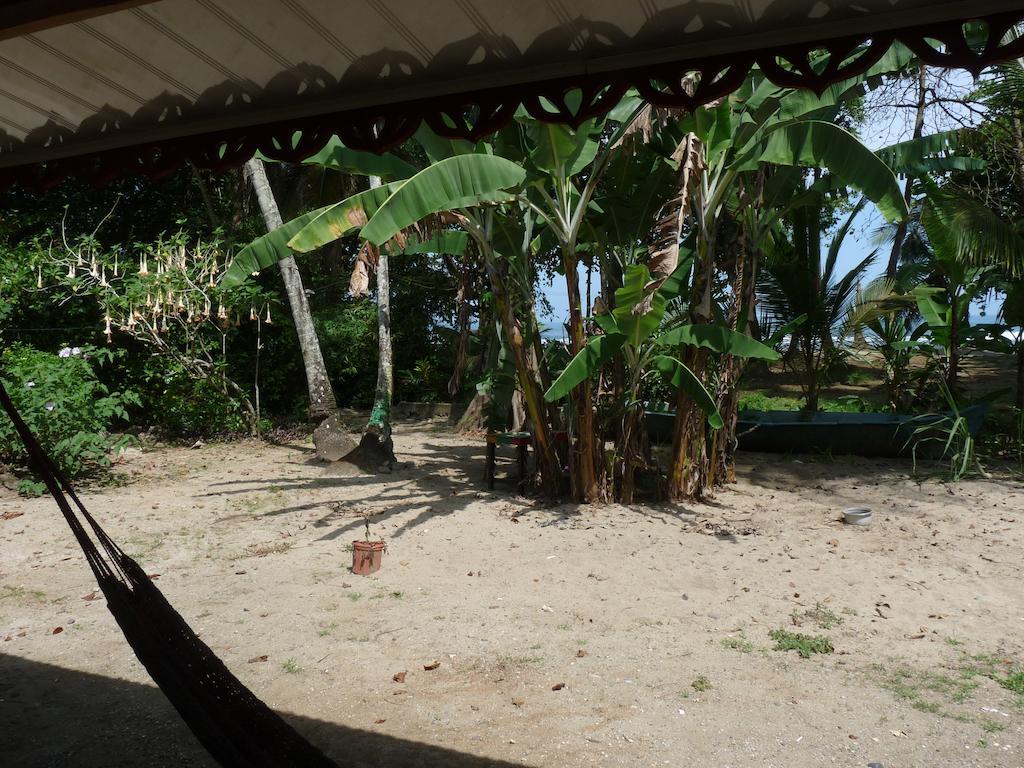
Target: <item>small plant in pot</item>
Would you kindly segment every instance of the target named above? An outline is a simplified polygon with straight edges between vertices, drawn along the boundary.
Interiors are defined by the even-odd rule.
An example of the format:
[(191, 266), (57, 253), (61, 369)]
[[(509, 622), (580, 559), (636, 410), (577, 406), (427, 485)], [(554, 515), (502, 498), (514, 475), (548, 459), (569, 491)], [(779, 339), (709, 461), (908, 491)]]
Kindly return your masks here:
[(352, 553), (353, 557), (351, 571), (357, 575), (370, 575), (380, 569), (383, 555), (386, 550), (386, 546), (383, 540), (370, 540), (370, 513), (364, 514), (365, 539), (353, 541)]

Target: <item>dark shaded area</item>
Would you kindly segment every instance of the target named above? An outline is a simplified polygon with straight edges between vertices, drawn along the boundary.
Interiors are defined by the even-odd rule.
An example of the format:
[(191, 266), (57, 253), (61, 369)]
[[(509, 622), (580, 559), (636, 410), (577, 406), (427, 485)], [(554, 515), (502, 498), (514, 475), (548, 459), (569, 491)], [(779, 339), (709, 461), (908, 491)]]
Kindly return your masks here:
[[(0, 654), (0, 764), (8, 768), (47, 768), (51, 766), (74, 766), (78, 768), (126, 768), (130, 766), (212, 768), (217, 764), (208, 756), (157, 688)], [(286, 715), (285, 720), (342, 766), (357, 768), (385, 766), (468, 768), (514, 768), (517, 764), (489, 759), (315, 719)]]

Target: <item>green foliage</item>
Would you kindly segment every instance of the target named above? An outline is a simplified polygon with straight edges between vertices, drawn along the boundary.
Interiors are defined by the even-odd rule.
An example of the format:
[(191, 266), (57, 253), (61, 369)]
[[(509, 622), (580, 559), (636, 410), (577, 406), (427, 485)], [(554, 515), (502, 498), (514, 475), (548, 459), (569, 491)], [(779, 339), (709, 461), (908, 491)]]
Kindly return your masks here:
[[(138, 396), (132, 391), (114, 392), (99, 380), (96, 369), (112, 360), (114, 353), (109, 350), (90, 346), (66, 348), (56, 355), (19, 344), (7, 349), (0, 358), (0, 375), (12, 400), (43, 447), (69, 478), (96, 477), (109, 467), (111, 454), (131, 443), (132, 437), (111, 435), (110, 430), (116, 423), (128, 419), (127, 407), (138, 403)], [(6, 417), (0, 420), (0, 460), (24, 466), (27, 455), (10, 421)]]
[(815, 654), (830, 654), (834, 652), (834, 647), (830, 639), (825, 636), (813, 636), (801, 633), (790, 632), (782, 628), (769, 631), (769, 636), (774, 642), (773, 650), (780, 651), (797, 651), (802, 658), (809, 658)]
[(711, 690), (713, 686), (709, 678), (705, 674), (700, 674), (692, 681), (691, 686), (696, 692), (705, 692)]
[(976, 469), (980, 469), (980, 463), (976, 454), (976, 444), (967, 420), (962, 414), (956, 398), (947, 385), (944, 378), (939, 377), (936, 382), (949, 410), (948, 414), (928, 414), (917, 418), (927, 421), (915, 428), (911, 438), (913, 442), (912, 453), (916, 470), (918, 453), (922, 448), (937, 444), (942, 446), (940, 459), (948, 463), (949, 479), (953, 482), (958, 482)]
[[(763, 393), (744, 393), (739, 399), (739, 411), (789, 411), (796, 412), (803, 409), (804, 403), (802, 398), (778, 396), (770, 396)], [(884, 409), (880, 405), (858, 398), (844, 398), (834, 399), (826, 398), (818, 399), (819, 410), (823, 412), (842, 413), (879, 412)]]
[(416, 223), (429, 214), (461, 208), (471, 207), (483, 203), (510, 199), (513, 195), (503, 191), (515, 188), (525, 180), (525, 171), (517, 164), (498, 156), (473, 154), (457, 156), (435, 163), (405, 182), (399, 183), (385, 202), (370, 216), (370, 220), (363, 228), (362, 237), (377, 245), (382, 245), (402, 230)]
[(162, 358), (149, 358), (137, 386), (142, 407), (148, 413), (152, 424), (164, 437), (181, 439), (210, 438), (244, 434), (248, 425), (240, 403), (225, 391), (220, 381), (216, 377), (197, 378), (172, 361)]

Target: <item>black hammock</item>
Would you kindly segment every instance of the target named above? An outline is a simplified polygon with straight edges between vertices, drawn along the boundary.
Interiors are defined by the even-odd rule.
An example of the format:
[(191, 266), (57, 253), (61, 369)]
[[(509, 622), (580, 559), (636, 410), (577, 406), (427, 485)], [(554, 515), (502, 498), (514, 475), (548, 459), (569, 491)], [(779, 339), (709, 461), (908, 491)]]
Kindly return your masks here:
[[(81, 547), (113, 615), (137, 657), (207, 751), (225, 768), (339, 768), (318, 749), (307, 741), (236, 678), (171, 605), (139, 565), (108, 536), (76, 496), (74, 489), (37, 442), (0, 382), (0, 401), (13, 423), (27, 451), (32, 466), (53, 497)], [(89, 536), (89, 529), (100, 546)]]

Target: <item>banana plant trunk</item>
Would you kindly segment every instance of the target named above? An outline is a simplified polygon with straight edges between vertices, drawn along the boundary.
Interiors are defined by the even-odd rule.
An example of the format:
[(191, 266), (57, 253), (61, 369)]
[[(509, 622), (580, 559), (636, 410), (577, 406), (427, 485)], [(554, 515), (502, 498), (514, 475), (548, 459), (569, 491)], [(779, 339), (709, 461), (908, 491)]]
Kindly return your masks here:
[[(676, 416), (673, 434), (672, 458), (669, 474), (669, 495), (672, 500), (701, 500), (707, 491), (710, 474), (710, 458), (707, 443), (707, 418), (696, 402), (683, 388), (676, 392)], [(690, 322), (696, 324), (707, 324), (712, 320), (711, 297), (714, 262), (714, 244), (703, 232), (698, 239), (690, 308)], [(702, 384), (707, 380), (709, 352), (706, 348), (685, 347), (680, 358)]]
[(537, 458), (537, 469), (540, 476), (540, 491), (550, 498), (560, 497), (562, 472), (546, 417), (543, 394), (538, 383), (537, 373), (533, 368), (522, 326), (513, 309), (506, 283), (492, 253), (484, 252), (484, 262), (491, 285), (496, 310), (513, 359), (522, 392), (525, 410), (533, 429), (533, 437)]
[[(601, 500), (601, 491), (598, 438), (595, 428), (592, 394), (589, 381), (585, 380), (575, 388), (572, 397), (576, 412), (576, 450), (570, 450), (570, 460), (573, 464), (571, 473), (574, 480), (574, 495), (579, 502), (595, 503)], [(569, 302), (569, 323), (571, 356), (574, 357), (582, 351), (587, 341), (583, 323), (576, 256), (567, 248), (563, 248), (563, 262)]]
[[(310, 419), (318, 424), (337, 410), (336, 400), (327, 374), (326, 367), (299, 270), (293, 257), (287, 256), (279, 262), (286, 293), (298, 338), (308, 386)], [(273, 231), (282, 226), (283, 221), (261, 159), (254, 158), (245, 163), (245, 170), (257, 198), (268, 232)]]

